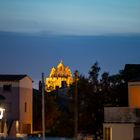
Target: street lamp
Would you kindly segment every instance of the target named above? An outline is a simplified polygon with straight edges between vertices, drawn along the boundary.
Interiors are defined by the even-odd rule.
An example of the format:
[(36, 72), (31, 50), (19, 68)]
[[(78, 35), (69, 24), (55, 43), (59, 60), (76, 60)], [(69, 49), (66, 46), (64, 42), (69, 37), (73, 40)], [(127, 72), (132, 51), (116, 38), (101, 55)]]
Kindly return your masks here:
[(75, 103), (74, 101), (75, 105), (75, 109), (74, 111), (75, 117), (75, 132), (74, 130), (75, 134), (75, 140), (77, 140), (78, 130), (78, 85), (77, 87), (78, 82), (79, 72), (76, 70), (74, 74), (75, 78), (75, 97), (74, 95), (75, 99), (74, 97), (75, 101), (74, 99)]

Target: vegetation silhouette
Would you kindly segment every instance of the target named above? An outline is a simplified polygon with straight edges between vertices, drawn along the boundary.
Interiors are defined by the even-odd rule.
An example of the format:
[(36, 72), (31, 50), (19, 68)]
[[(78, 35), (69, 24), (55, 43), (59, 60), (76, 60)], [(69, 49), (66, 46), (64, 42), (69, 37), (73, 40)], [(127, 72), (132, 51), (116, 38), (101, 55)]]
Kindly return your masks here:
[[(93, 134), (97, 140), (97, 137), (103, 138), (103, 131), (104, 111), (104, 107), (118, 106), (128, 106), (128, 96), (127, 83), (131, 73), (129, 69), (125, 69), (120, 71), (115, 75), (111, 75), (107, 72), (101, 73), (101, 69), (97, 61), (91, 67), (89, 71), (89, 75), (90, 76), (86, 77), (80, 74), (78, 82), (78, 132), (86, 134)], [(65, 87), (45, 94), (45, 104), (46, 112), (45, 110), (46, 131), (46, 135), (50, 136), (73, 137), (74, 135), (74, 100), (75, 82), (69, 87)], [(35, 94), (34, 92), (34, 122), (35, 120), (34, 130), (41, 129), (41, 93)], [(136, 75), (133, 74), (134, 76), (130, 78), (136, 77)], [(132, 72), (137, 70), (131, 70)]]

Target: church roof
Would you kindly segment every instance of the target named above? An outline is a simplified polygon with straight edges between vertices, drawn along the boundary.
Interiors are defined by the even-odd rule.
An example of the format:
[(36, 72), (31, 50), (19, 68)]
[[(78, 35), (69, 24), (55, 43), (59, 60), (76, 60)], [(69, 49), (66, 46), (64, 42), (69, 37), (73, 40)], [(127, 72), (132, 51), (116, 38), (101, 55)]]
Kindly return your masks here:
[(64, 67), (65, 67), (65, 66), (62, 60), (61, 60), (57, 67), (57, 68)]
[(58, 67), (54, 67), (51, 69), (50, 76), (49, 78), (46, 78), (46, 88), (47, 92), (50, 92), (57, 89), (62, 87), (69, 86), (73, 83), (73, 79), (71, 71), (69, 67), (64, 65), (65, 64), (61, 61), (57, 66)]
[(72, 75), (71, 71), (69, 67), (64, 65), (65, 64), (61, 61), (58, 65), (57, 68), (53, 67), (50, 73), (50, 77), (72, 77)]

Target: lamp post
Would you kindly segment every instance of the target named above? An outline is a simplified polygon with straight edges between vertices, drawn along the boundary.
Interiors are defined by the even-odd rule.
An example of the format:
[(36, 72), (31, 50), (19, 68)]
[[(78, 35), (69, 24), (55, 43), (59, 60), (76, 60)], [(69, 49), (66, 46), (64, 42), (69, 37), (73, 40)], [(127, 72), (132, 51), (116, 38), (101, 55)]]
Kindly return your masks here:
[(43, 140), (45, 140), (45, 109), (44, 96), (44, 85), (45, 87), (44, 82), (44, 73), (42, 73), (42, 136)]
[(78, 130), (78, 88), (77, 83), (78, 85), (78, 80), (79, 72), (76, 70), (74, 74), (75, 78), (75, 97), (74, 95), (75, 99), (74, 97), (75, 108), (74, 112), (75, 116), (74, 114), (75, 118), (75, 132), (74, 130), (75, 134), (75, 140), (77, 140)]

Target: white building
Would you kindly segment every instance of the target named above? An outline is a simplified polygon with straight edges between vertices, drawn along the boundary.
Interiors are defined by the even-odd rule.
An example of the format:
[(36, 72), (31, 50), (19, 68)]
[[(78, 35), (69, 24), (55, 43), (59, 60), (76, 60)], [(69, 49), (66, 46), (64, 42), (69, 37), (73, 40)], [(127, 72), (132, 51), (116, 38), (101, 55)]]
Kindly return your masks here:
[(103, 126), (104, 132), (104, 140), (134, 140), (139, 138), (140, 139), (140, 120), (140, 109), (125, 107), (106, 107), (104, 110), (105, 114), (104, 115), (104, 122)]
[(128, 98), (129, 106), (127, 107), (108, 107), (104, 108), (104, 119), (103, 130), (104, 140), (140, 140), (140, 82), (139, 80), (135, 80), (128, 83)]
[[(4, 120), (7, 124), (7, 131), (8, 135), (12, 136), (16, 136), (16, 134), (27, 134), (32, 133), (32, 101), (33, 93), (32, 84), (32, 80), (29, 76), (25, 75), (0, 75), (0, 95), (4, 96), (5, 98), (4, 104), (5, 112), (4, 119), (2, 120), (0, 120), (0, 124), (2, 124)], [(3, 125), (0, 125), (0, 131), (2, 131), (2, 129)]]

